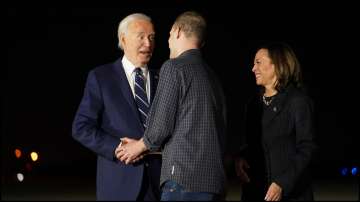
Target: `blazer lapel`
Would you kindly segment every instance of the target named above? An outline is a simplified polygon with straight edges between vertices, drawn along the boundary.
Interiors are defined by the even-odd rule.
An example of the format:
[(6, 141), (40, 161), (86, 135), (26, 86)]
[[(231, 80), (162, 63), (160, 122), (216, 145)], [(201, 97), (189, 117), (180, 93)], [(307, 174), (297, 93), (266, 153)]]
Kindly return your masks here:
[(276, 96), (271, 104), (268, 108), (264, 110), (262, 121), (264, 126), (268, 124), (280, 113), (283, 108), (284, 103), (286, 95), (286, 93), (280, 93), (280, 94)]
[(118, 75), (117, 75), (119, 83), (120, 88), (121, 86), (121, 91), (123, 95), (124, 98), (126, 99), (138, 122), (142, 129), (142, 126), (139, 115), (138, 109), (137, 109), (133, 94), (132, 92), (128, 81), (120, 58), (114, 64), (115, 71), (116, 71)]

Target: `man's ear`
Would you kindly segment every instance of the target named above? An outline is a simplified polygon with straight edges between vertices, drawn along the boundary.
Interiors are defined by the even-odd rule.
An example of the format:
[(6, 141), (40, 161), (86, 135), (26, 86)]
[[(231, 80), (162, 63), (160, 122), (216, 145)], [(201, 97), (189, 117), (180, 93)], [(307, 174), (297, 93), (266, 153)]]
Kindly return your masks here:
[(122, 46), (122, 48), (124, 48), (125, 40), (125, 34), (123, 33), (122, 32), (119, 36), (120, 39), (119, 42)]
[(177, 40), (179, 37), (180, 39), (181, 34), (182, 34), (181, 30), (182, 29), (178, 27), (179, 28), (176, 28), (175, 32)]

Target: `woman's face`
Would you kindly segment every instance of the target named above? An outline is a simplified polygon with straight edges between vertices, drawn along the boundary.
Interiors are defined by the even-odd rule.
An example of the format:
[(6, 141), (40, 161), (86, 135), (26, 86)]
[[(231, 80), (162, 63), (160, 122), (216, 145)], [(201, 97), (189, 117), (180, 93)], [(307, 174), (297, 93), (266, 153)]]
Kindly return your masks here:
[(275, 67), (268, 55), (268, 50), (266, 49), (259, 49), (255, 56), (254, 63), (252, 70), (254, 72), (256, 80), (256, 84), (259, 85), (270, 88), (274, 88), (274, 85), (277, 79), (276, 76), (275, 71)]

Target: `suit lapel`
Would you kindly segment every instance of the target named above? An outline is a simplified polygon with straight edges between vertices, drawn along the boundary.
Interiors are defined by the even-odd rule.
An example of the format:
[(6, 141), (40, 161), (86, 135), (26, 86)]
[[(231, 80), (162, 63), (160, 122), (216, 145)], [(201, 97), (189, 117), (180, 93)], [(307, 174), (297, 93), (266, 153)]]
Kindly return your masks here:
[(269, 107), (266, 107), (268, 108), (264, 110), (262, 121), (264, 126), (268, 124), (282, 111), (286, 95), (285, 91), (284, 93), (281, 93), (275, 97), (273, 101)]
[(119, 83), (120, 88), (124, 98), (125, 98), (130, 107), (138, 122), (142, 129), (142, 126), (139, 115), (138, 109), (137, 109), (133, 94), (132, 92), (128, 81), (120, 58), (114, 64), (114, 68), (118, 75), (116, 76), (120, 79), (116, 79)]

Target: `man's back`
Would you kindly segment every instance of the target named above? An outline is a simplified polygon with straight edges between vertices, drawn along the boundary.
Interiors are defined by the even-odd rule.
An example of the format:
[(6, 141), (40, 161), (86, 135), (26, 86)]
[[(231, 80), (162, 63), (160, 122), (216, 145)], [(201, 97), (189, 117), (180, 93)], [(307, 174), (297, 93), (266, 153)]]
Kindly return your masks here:
[[(163, 153), (163, 162), (161, 174), (161, 184), (168, 180), (174, 180), (190, 191), (195, 192), (202, 192), (221, 193), (224, 191), (225, 175), (223, 164), (223, 155), (225, 139), (225, 130), (226, 122), (225, 105), (223, 93), (214, 75), (202, 58), (200, 50), (196, 49), (192, 49), (182, 53), (179, 57), (167, 61), (161, 69), (158, 90), (153, 105), (156, 110), (151, 110), (150, 115), (155, 118), (149, 120), (149, 130), (146, 134), (168, 134), (169, 140), (165, 142)], [(152, 140), (155, 144), (157, 137), (148, 137), (148, 140)], [(164, 121), (168, 124), (163, 125)]]

